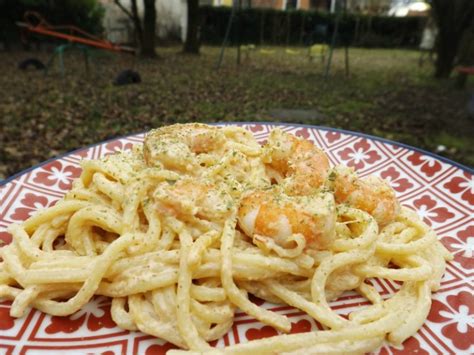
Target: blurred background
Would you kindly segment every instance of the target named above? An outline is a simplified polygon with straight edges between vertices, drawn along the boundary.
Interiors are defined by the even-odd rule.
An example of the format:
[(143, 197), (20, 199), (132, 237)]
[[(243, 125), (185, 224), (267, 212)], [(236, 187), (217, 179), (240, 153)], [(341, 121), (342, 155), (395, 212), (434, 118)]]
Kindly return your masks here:
[(0, 0), (0, 180), (47, 159), (68, 151), (111, 138), (177, 122), (272, 121), (309, 124), (347, 129), (391, 139), (431, 151), (472, 167), (474, 161), (474, 0), (95, 0)]

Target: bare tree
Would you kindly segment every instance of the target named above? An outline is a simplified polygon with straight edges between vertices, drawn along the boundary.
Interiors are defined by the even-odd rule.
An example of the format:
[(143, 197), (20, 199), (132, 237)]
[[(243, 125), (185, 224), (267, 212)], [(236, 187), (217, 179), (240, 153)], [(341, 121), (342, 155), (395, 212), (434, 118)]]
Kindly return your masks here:
[(143, 31), (139, 15), (138, 14), (138, 10), (136, 0), (131, 0), (131, 11), (124, 6), (120, 1), (121, 0), (114, 0), (114, 3), (129, 17), (132, 22), (134, 26), (135, 31), (136, 39), (140, 47), (141, 47), (142, 42), (143, 38)]
[(142, 56), (149, 57), (156, 57), (155, 47), (156, 29), (156, 13), (155, 0), (144, 0), (144, 24), (143, 41), (141, 51)]
[(466, 30), (471, 26), (474, 19), (474, 0), (431, 0), (434, 12), (434, 16), (438, 26), (439, 30), (436, 49), (437, 53), (437, 57), (435, 73), (435, 77), (440, 78), (445, 78), (449, 77), (455, 64), (455, 59), (459, 52), (461, 41)]
[(144, 16), (143, 25), (140, 18), (138, 10), (137, 0), (131, 0), (131, 9), (127, 9), (121, 2), (120, 0), (114, 0), (114, 2), (131, 20), (134, 26), (136, 38), (142, 56), (149, 57), (156, 57), (155, 46), (155, 37), (156, 15), (155, 0), (144, 0)]
[(199, 40), (199, 0), (187, 0), (187, 30), (186, 39), (183, 50), (186, 53), (199, 54), (199, 49), (200, 45)]

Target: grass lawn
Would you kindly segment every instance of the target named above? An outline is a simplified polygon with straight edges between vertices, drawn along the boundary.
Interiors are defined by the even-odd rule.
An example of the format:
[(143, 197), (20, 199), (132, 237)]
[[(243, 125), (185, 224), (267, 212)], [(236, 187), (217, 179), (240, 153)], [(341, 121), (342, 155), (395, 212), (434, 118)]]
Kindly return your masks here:
[[(22, 59), (34, 56), (46, 62), (50, 55), (43, 52), (0, 52), (0, 178), (4, 178), (32, 165), (61, 153), (109, 138), (132, 133), (175, 122), (256, 121), (274, 120), (268, 112), (275, 109), (303, 109), (319, 111), (315, 118), (293, 119), (289, 117), (286, 121), (328, 126), (363, 132), (395, 140), (433, 151), (442, 144), (447, 149), (440, 154), (470, 166), (474, 166), (474, 121), (468, 118), (465, 108), (469, 94), (474, 88), (472, 78), (466, 91), (454, 91), (452, 81), (437, 81), (431, 78), (432, 67), (428, 64), (419, 69), (417, 52), (404, 50), (350, 49), (350, 78), (344, 77), (344, 59), (342, 49), (335, 52), (332, 76), (328, 82), (322, 76), (323, 66), (320, 61), (308, 62), (303, 48), (293, 48), (289, 51), (281, 47), (266, 48), (265, 54), (254, 50), (238, 68), (235, 63), (235, 48), (227, 49), (221, 70), (214, 70), (220, 48), (204, 47), (199, 57), (180, 55), (180, 47), (158, 48), (160, 60), (138, 60), (130, 56), (99, 52), (95, 55), (91, 72), (86, 74), (81, 54), (69, 53), (65, 58), (66, 76), (62, 79), (55, 68), (49, 76), (44, 77), (42, 72), (17, 70), (17, 63)], [(116, 88), (111, 82), (120, 70), (132, 67), (141, 74), (143, 83)]]

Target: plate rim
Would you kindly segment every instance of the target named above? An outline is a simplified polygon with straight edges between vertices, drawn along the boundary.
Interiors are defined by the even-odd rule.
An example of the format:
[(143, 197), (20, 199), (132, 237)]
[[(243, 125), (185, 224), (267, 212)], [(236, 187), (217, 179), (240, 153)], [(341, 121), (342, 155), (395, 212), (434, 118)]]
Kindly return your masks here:
[[(233, 125), (258, 125), (263, 127), (274, 126), (302, 128), (302, 127), (320, 130), (324, 132), (338, 132), (352, 135), (355, 137), (361, 137), (411, 150), (437, 159), (463, 171), (472, 174), (474, 169), (451, 160), (412, 146), (387, 139), (362, 133), (341, 129), (324, 126), (320, 126), (305, 124), (299, 124), (280, 122), (243, 122), (238, 121), (234, 122), (216, 122), (208, 124), (215, 126), (223, 126), (228, 124)], [(109, 138), (102, 141), (78, 148), (48, 159), (25, 169), (0, 182), (0, 188), (11, 182), (15, 184), (14, 180), (22, 178), (26, 174), (30, 173), (36, 169), (39, 169), (48, 164), (78, 152), (85, 151), (94, 147), (100, 146), (117, 140), (124, 139), (145, 133), (145, 131), (142, 131)], [(45, 350), (52, 353), (61, 352), (60, 348), (55, 349), (51, 348), (51, 343), (48, 344), (49, 349), (45, 347)], [(459, 283), (456, 297), (466, 284)], [(127, 338), (127, 344), (132, 345), (131, 340)], [(15, 341), (13, 346), (16, 347), (20, 345)], [(464, 276), (461, 278), (465, 281), (469, 278)], [(28, 346), (29, 338), (24, 346)], [(68, 342), (63, 345), (69, 345), (72, 343)], [(463, 351), (456, 347), (456, 351)], [(426, 318), (424, 325), (429, 321)], [(416, 337), (414, 333), (410, 338)], [(95, 340), (91, 345), (92, 347), (95, 343)], [(378, 348), (378, 352), (383, 348)], [(21, 180), (16, 183), (22, 183)], [(420, 334), (418, 330), (416, 334)], [(409, 152), (404, 154), (410, 154)]]
[[(415, 151), (434, 158), (458, 168), (463, 171), (474, 175), (474, 169), (466, 165), (462, 164), (450, 159), (428, 151), (407, 144), (376, 136), (360, 132), (326, 126), (285, 122), (257, 121), (222, 121), (213, 123), (199, 122), (205, 124), (221, 126), (222, 125), (242, 125), (246, 124), (253, 125), (261, 125), (265, 126), (274, 125), (299, 127), (308, 128), (315, 128), (319, 130), (330, 131), (334, 131), (342, 133), (366, 138), (384, 143), (386, 143)], [(114, 137), (69, 151), (50, 158), (37, 164), (20, 171), (5, 179), (0, 181), (0, 188), (12, 181), (27, 173), (54, 161), (83, 150), (95, 147), (105, 143), (135, 135), (144, 134), (149, 131), (139, 131), (137, 132), (131, 133)]]

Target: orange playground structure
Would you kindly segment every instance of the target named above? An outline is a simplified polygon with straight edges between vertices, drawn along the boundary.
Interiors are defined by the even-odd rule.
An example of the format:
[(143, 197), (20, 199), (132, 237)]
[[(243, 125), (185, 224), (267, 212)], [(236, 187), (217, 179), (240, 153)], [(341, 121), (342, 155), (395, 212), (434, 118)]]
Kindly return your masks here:
[(75, 26), (68, 25), (54, 26), (48, 23), (41, 15), (36, 12), (29, 11), (25, 13), (24, 18), (25, 22), (17, 22), (17, 25), (25, 29), (30, 32), (52, 37), (63, 39), (71, 43), (77, 43), (111, 51), (135, 53), (135, 48), (118, 45), (89, 33)]
[(135, 54), (134, 48), (116, 44), (99, 37), (93, 35), (75, 26), (69, 25), (54, 26), (48, 23), (41, 15), (36, 12), (29, 11), (24, 14), (24, 22), (17, 22), (18, 26), (28, 32), (63, 40), (68, 42), (56, 47), (53, 54), (47, 64), (44, 67), (46, 75), (53, 64), (55, 58), (58, 58), (60, 73), (64, 78), (64, 51), (72, 49), (78, 49), (82, 51), (85, 62), (86, 71), (89, 71), (90, 51), (91, 47), (118, 53), (128, 53)]

